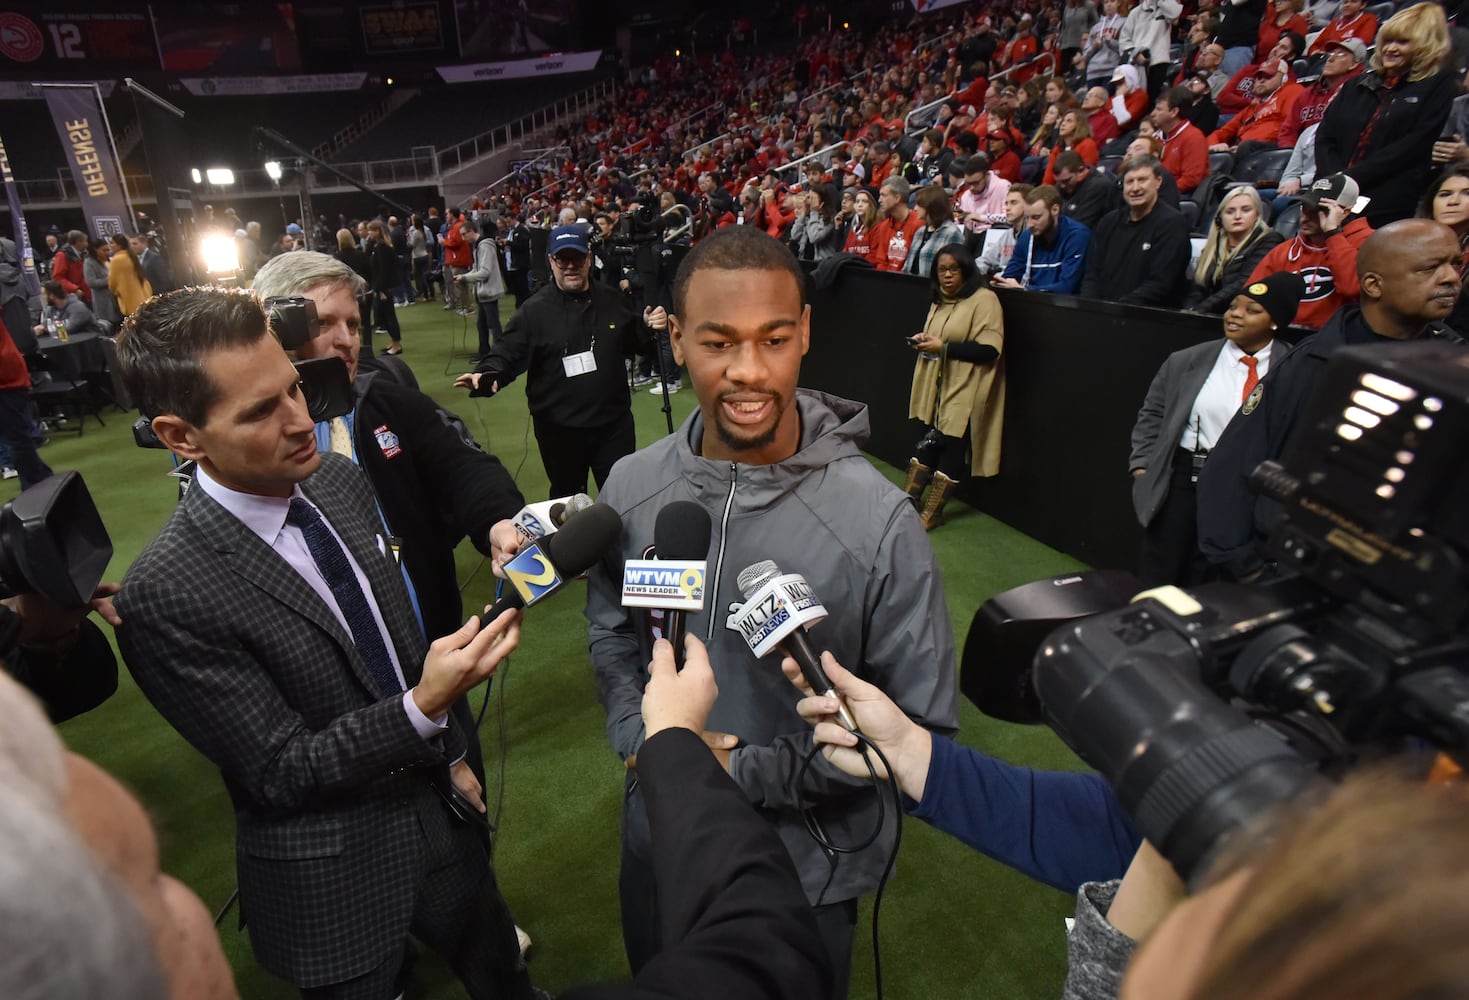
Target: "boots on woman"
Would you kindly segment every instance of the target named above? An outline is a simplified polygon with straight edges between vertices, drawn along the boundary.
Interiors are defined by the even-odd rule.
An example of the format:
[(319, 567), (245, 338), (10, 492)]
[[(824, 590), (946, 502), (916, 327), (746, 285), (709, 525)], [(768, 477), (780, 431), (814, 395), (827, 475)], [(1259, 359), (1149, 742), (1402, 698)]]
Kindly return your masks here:
[(911, 458), (907, 471), (907, 475), (904, 490), (916, 508), (921, 509), (923, 493), (933, 477), (934, 471), (930, 468), (922, 464), (915, 458)]
[(931, 490), (921, 508), (920, 514), (925, 530), (930, 531), (944, 523), (943, 510), (958, 483), (941, 472), (933, 474)]

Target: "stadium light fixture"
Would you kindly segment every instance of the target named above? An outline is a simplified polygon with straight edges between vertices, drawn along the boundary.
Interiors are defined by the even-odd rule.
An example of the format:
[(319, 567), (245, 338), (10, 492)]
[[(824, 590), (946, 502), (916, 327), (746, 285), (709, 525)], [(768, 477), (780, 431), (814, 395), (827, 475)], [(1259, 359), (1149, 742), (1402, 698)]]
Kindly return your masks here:
[(264, 162), (264, 169), (270, 179), (274, 182), (278, 183), (281, 179), (283, 174), (282, 165), (279, 161), (272, 160)]
[(205, 174), (208, 181), (211, 185), (220, 186), (232, 186), (235, 182), (235, 177), (232, 169), (221, 167), (215, 167), (206, 169)]
[(191, 178), (194, 184), (198, 184), (202, 183), (204, 178), (199, 168), (196, 167), (191, 169)]

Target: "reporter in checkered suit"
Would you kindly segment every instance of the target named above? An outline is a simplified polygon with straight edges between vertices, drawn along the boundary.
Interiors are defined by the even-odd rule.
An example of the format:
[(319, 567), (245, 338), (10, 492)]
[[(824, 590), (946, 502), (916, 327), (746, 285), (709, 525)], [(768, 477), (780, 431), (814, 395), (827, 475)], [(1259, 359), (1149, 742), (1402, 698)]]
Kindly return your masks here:
[(380, 536), (380, 522), (359, 471), (347, 459), (317, 453), (314, 429), (289, 360), (267, 329), (258, 301), (243, 291), (192, 287), (152, 299), (128, 322), (117, 345), (122, 376), (165, 445), (201, 470), (181, 505), (126, 575), (117, 603), (125, 622), (116, 632), (129, 670), (153, 705), (190, 743), (219, 767), (236, 810), (239, 899), (256, 957), (265, 968), (299, 986), (306, 998), (389, 998), (409, 932), (442, 952), (474, 998), (531, 997), (508, 909), (499, 894), (479, 830), (452, 814), (448, 802), (461, 768), (466, 737), (446, 711), (453, 699), (488, 676), (519, 639), (518, 616), (503, 617), (480, 631), (476, 621), (425, 649), (402, 579)]

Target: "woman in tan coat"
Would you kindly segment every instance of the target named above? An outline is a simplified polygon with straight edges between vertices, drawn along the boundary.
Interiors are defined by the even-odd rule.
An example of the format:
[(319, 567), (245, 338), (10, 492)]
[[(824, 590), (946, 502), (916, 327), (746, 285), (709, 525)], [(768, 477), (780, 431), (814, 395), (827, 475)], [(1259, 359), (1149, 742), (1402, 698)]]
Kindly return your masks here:
[(139, 306), (153, 294), (150, 284), (144, 276), (139, 261), (133, 252), (125, 235), (118, 233), (111, 237), (115, 250), (109, 266), (108, 284), (123, 318), (130, 316)]
[(923, 332), (908, 339), (918, 354), (910, 400), (910, 416), (922, 422), (924, 430), (909, 465), (905, 489), (920, 511), (926, 531), (943, 523), (942, 510), (964, 475), (993, 476), (999, 472), (1004, 399), (1003, 320), (998, 298), (983, 284), (972, 254), (961, 244), (949, 244), (937, 253), (932, 274), (933, 300)]

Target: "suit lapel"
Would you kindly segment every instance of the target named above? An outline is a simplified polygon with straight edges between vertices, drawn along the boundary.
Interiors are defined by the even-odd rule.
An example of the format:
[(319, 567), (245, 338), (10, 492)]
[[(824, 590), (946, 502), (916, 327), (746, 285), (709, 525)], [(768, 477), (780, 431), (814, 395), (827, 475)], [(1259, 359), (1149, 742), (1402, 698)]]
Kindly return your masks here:
[(381, 697), (381, 693), (358, 653), (350, 636), (330, 609), (304, 579), (279, 555), (203, 490), (195, 486), (189, 490), (184, 501), (184, 511), (234, 572), (292, 612), (309, 620), (320, 628), (344, 651), (357, 679), (374, 698)]
[(1169, 447), (1176, 447), (1183, 434), (1191, 414), (1194, 402), (1205, 384), (1222, 348), (1223, 341), (1213, 341), (1195, 348), (1172, 390), (1174, 394), (1167, 408), (1168, 419), (1161, 435), (1162, 439), (1173, 443)]

